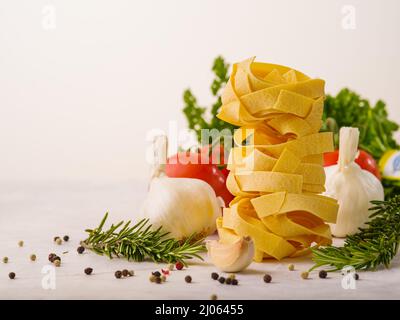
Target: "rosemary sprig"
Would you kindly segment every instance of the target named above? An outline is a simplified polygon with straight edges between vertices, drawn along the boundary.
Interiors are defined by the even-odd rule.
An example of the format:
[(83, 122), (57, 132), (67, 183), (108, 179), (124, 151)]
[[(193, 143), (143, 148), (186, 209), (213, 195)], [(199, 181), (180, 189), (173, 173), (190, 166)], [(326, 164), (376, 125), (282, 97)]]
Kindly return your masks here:
[(374, 205), (370, 210), (374, 212), (370, 216), (372, 220), (367, 223), (367, 228), (360, 228), (358, 233), (350, 236), (347, 236), (343, 247), (330, 246), (313, 249), (313, 260), (315, 264), (310, 270), (323, 266), (328, 266), (333, 267), (328, 271), (335, 271), (340, 270), (346, 266), (351, 266), (358, 270), (375, 270), (378, 266), (382, 265), (389, 269), (391, 260), (395, 257), (400, 245), (400, 194), (386, 201), (370, 201)]
[(129, 260), (138, 261), (142, 261), (146, 259), (150, 259), (156, 262), (174, 263), (179, 261), (185, 264), (187, 259), (198, 258), (203, 260), (199, 253), (205, 251), (205, 246), (202, 239), (198, 240), (198, 235), (194, 234), (190, 237), (181, 241), (167, 237), (168, 232), (163, 232), (161, 227), (154, 230), (148, 219), (143, 219), (131, 227), (131, 221), (126, 222), (122, 221), (112, 226), (107, 230), (103, 231), (103, 227), (108, 217), (108, 213), (106, 213), (100, 224), (97, 228), (84, 230), (89, 234), (87, 239), (83, 241), (83, 245), (87, 248), (101, 255), (106, 255), (111, 259), (114, 257), (124, 257)]

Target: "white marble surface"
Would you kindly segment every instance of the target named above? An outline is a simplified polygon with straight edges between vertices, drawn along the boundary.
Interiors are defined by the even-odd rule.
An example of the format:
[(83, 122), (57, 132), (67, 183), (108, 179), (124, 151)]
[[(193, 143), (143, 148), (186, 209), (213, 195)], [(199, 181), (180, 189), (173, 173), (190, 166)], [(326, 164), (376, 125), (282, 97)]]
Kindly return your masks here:
[[(356, 282), (356, 290), (346, 290), (341, 287), (342, 276), (337, 273), (324, 280), (319, 279), (316, 273), (312, 273), (310, 280), (302, 280), (299, 273), (312, 265), (309, 258), (294, 259), (277, 262), (253, 263), (246, 272), (237, 276), (240, 282), (238, 287), (223, 285), (210, 279), (210, 273), (216, 269), (206, 261), (193, 263), (187, 270), (173, 272), (166, 283), (161, 285), (151, 284), (148, 279), (150, 272), (164, 267), (149, 262), (135, 263), (117, 259), (111, 260), (88, 252), (79, 256), (76, 251), (79, 241), (85, 237), (84, 228), (96, 226), (106, 211), (110, 211), (110, 221), (131, 218), (143, 199), (146, 187), (145, 183), (129, 181), (110, 183), (70, 182), (0, 182), (0, 257), (8, 256), (10, 260), (8, 264), (0, 263), (0, 299), (209, 299), (210, 295), (215, 293), (221, 299), (400, 299), (400, 260), (396, 258), (391, 269), (360, 273), (361, 279)], [(62, 266), (56, 269), (56, 290), (42, 288), (42, 267), (48, 265), (47, 256), (50, 252), (55, 252), (62, 257)], [(135, 277), (118, 280), (114, 278), (114, 271), (123, 268), (134, 269), (136, 273)], [(60, 246), (55, 245), (52, 240), (54, 236), (68, 234), (72, 240)], [(266, 285), (262, 280), (263, 273), (270, 273), (273, 279), (272, 283)], [(94, 275), (86, 276), (82, 271), (87, 267), (93, 267)], [(193, 279), (193, 284), (186, 284), (183, 279), (189, 273)], [(286, 267), (290, 262), (296, 265), (296, 271), (289, 272)], [(34, 252), (38, 257), (37, 262), (31, 262), (28, 256)], [(16, 280), (9, 280), (8, 275), (13, 270), (17, 275)], [(20, 249), (17, 244), (20, 239), (26, 244)]]

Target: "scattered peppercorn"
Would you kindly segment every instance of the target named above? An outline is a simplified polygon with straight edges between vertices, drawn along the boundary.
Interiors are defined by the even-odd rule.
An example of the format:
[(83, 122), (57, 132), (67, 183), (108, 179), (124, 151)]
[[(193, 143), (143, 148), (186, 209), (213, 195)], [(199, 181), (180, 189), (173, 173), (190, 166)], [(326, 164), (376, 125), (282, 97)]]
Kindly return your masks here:
[(231, 285), (232, 283), (232, 279), (229, 277), (228, 277), (225, 282), (227, 285)]
[(218, 281), (222, 284), (224, 284), (226, 280), (225, 278), (221, 276), (222, 277), (219, 277)]
[(218, 273), (214, 272), (212, 273), (211, 274), (211, 278), (214, 280), (218, 280), (219, 276)]
[(161, 275), (162, 274), (158, 271), (154, 271), (156, 272), (152, 272), (152, 276), (153, 275), (157, 277), (160, 277)]
[(152, 274), (149, 278), (150, 282), (155, 282), (155, 280), (157, 277), (153, 275)]
[(54, 253), (50, 253), (48, 257), (48, 260), (51, 262), (53, 262), (53, 260), (56, 256), (56, 254)]
[(235, 274), (231, 273), (232, 274), (229, 274), (228, 278), (230, 278), (232, 280), (236, 278)]
[(122, 272), (119, 270), (117, 270), (117, 272), (116, 270), (114, 274), (117, 279), (120, 279), (122, 276)]
[(272, 279), (272, 278), (269, 274), (265, 274), (263, 278), (264, 282), (266, 283), (270, 283)]
[(305, 271), (301, 273), (301, 278), (304, 279), (308, 279), (309, 273), (306, 271)]
[(321, 279), (325, 279), (327, 276), (327, 272), (324, 270), (322, 270), (319, 272), (319, 276)]
[(192, 277), (189, 275), (188, 274), (185, 278), (185, 280), (187, 283), (191, 283), (192, 281)]
[(238, 280), (236, 279), (232, 279), (232, 285), (238, 285)]
[(84, 269), (84, 273), (87, 275), (91, 275), (93, 271), (93, 269), (89, 267)]
[(125, 277), (127, 277), (129, 275), (129, 271), (127, 269), (123, 269), (122, 271), (122, 275)]
[(69, 240), (69, 236), (67, 235), (66, 234), (63, 238), (64, 241), (68, 242)]
[(54, 243), (55, 242), (59, 239), (61, 238), (59, 236), (55, 236), (53, 239)]
[(357, 273), (354, 274), (354, 279), (357, 280), (359, 280), (359, 274)]
[(212, 294), (210, 297), (211, 300), (217, 300), (218, 298), (216, 294)]
[(155, 277), (155, 282), (158, 284), (160, 284), (162, 281), (160, 277)]
[(164, 282), (166, 281), (166, 277), (167, 276), (163, 275), (160, 277), (163, 283)]
[(32, 261), (36, 261), (37, 258), (35, 254), (31, 254), (30, 256), (30, 260)]
[(184, 266), (182, 262), (177, 262), (175, 266), (177, 270), (182, 270)]
[(61, 258), (59, 256), (55, 255), (52, 259), (51, 263), (52, 262), (59, 261), (61, 262)]
[(169, 271), (173, 271), (174, 269), (174, 264), (170, 264), (169, 263), (168, 268)]
[(9, 276), (10, 279), (15, 279), (16, 275), (14, 272), (10, 272), (8, 276)]
[(61, 261), (57, 259), (53, 261), (53, 263), (56, 267), (60, 267), (61, 263)]
[(290, 271), (294, 271), (295, 267), (294, 264), (289, 264), (288, 267), (289, 272)]
[(169, 275), (170, 273), (171, 272), (167, 269), (161, 269), (162, 274), (165, 275)]
[(86, 249), (82, 246), (80, 246), (77, 248), (77, 252), (80, 254), (82, 254), (85, 250)]
[(57, 245), (61, 245), (62, 243), (62, 239), (61, 238), (57, 238), (55, 242), (56, 242)]
[(134, 276), (134, 270), (129, 270), (129, 276)]
[(2, 263), (8, 263), (9, 259), (8, 257), (3, 257), (2, 261), (4, 262)]
[(22, 240), (18, 242), (18, 246), (21, 247), (23, 247), (24, 243)]

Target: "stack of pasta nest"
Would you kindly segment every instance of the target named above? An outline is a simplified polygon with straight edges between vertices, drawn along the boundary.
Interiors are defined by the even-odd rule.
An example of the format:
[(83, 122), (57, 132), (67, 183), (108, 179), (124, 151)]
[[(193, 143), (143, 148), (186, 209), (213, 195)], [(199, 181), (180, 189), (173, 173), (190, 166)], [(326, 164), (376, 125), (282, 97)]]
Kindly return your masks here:
[(227, 182), (228, 188), (235, 198), (217, 221), (217, 227), (221, 243), (232, 243), (244, 236), (251, 236), (255, 245), (255, 261), (261, 261), (266, 258), (281, 259), (285, 257), (294, 257), (309, 253), (311, 247), (330, 244), (332, 240), (329, 223), (335, 223), (338, 209), (336, 200), (321, 195), (324, 191), (325, 175), (323, 167), (323, 153), (333, 151), (333, 138), (331, 133), (321, 133), (324, 93), (324, 81), (320, 79), (312, 79), (300, 72), (284, 66), (256, 62), (251, 58), (233, 66), (232, 73), (222, 95), (222, 107), (218, 118), (240, 127), (234, 134), (235, 145), (230, 152), (228, 168), (230, 172)]

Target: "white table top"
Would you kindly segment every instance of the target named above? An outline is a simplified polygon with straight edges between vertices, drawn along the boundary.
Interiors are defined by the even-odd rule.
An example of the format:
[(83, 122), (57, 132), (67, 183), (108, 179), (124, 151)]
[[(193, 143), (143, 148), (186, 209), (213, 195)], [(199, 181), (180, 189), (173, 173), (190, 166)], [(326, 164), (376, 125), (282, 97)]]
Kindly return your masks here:
[[(130, 219), (138, 208), (145, 194), (146, 183), (124, 182), (119, 183), (61, 182), (46, 183), (28, 182), (0, 183), (0, 257), (9, 256), (9, 264), (0, 263), (0, 299), (208, 299), (213, 294), (217, 294), (219, 299), (400, 299), (400, 258), (396, 257), (391, 269), (360, 273), (360, 280), (356, 282), (356, 289), (342, 289), (342, 277), (340, 273), (330, 274), (328, 279), (319, 279), (316, 272), (312, 273), (309, 280), (301, 280), (300, 272), (309, 268), (312, 264), (310, 258), (289, 259), (279, 262), (254, 263), (244, 272), (237, 275), (239, 286), (222, 285), (210, 279), (210, 273), (217, 270), (206, 260), (193, 262), (189, 268), (182, 271), (174, 271), (168, 278), (167, 282), (161, 285), (149, 283), (149, 273), (166, 266), (147, 262), (137, 263), (116, 259), (111, 260), (88, 251), (79, 256), (76, 251), (79, 241), (85, 238), (84, 228), (96, 227), (105, 212), (110, 211), (110, 223), (122, 219)], [(50, 264), (46, 258), (50, 252), (55, 252), (62, 257), (62, 266), (56, 269), (56, 289), (42, 289), (42, 267)], [(133, 269), (136, 274), (133, 278), (115, 279), (114, 272), (122, 268)], [(70, 241), (58, 247), (53, 241), (54, 236), (70, 235)], [(269, 273), (273, 279), (271, 283), (265, 284), (262, 280), (264, 273)], [(82, 272), (87, 267), (93, 267), (94, 275), (88, 276)], [(189, 274), (193, 277), (193, 283), (185, 284), (184, 277)], [(7, 274), (12, 271), (17, 275), (16, 280), (10, 280)], [(291, 272), (286, 268), (289, 263), (295, 264), (296, 270)], [(29, 257), (34, 252), (38, 258), (36, 262), (30, 262)], [(26, 243), (20, 249), (17, 244), (20, 239)]]

